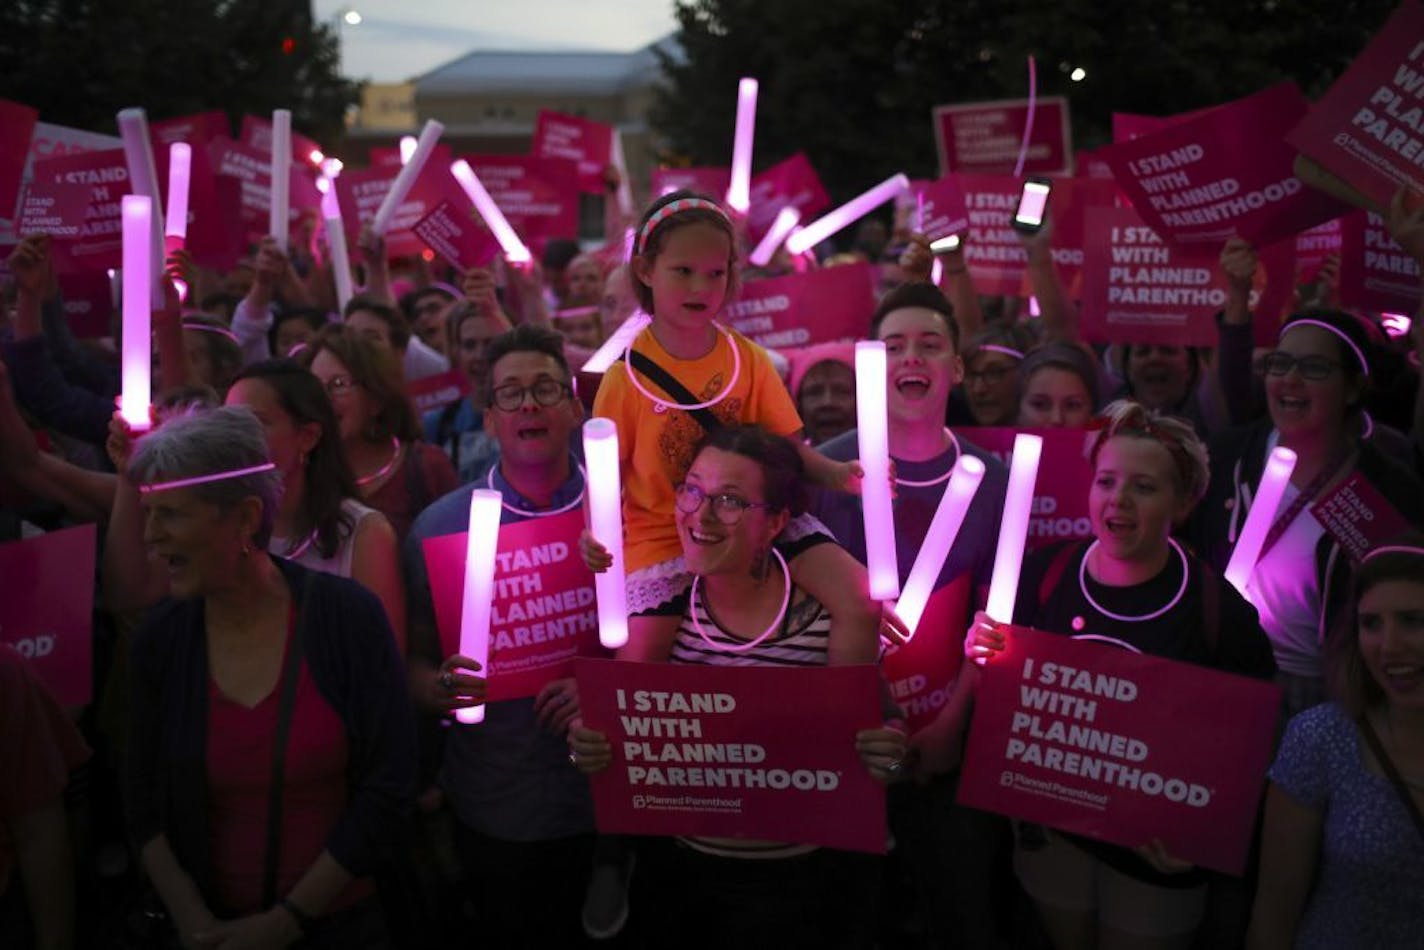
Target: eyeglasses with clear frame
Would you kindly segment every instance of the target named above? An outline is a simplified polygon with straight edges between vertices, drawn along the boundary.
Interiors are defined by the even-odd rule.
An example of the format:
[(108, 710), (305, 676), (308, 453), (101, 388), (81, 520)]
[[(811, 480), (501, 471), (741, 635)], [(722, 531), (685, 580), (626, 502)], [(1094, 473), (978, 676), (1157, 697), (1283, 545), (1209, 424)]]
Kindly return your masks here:
[(742, 518), (746, 510), (757, 508), (770, 510), (772, 506), (768, 503), (751, 502), (737, 495), (729, 493), (709, 494), (697, 485), (684, 482), (674, 486), (676, 507), (685, 514), (694, 514), (699, 511), (705, 501), (710, 503), (713, 515), (720, 524), (729, 527), (736, 525)]

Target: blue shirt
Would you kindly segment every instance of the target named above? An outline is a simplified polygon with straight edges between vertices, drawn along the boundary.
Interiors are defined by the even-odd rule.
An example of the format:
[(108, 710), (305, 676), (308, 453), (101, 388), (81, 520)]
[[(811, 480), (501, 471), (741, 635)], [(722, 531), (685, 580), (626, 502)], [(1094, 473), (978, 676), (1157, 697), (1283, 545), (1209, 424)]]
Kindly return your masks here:
[(426, 413), (421, 419), (425, 441), (438, 446), (451, 458), (461, 483), (466, 485), (478, 480), (483, 481), (490, 471), (497, 466), (500, 454), (498, 442), (484, 427), (484, 414), (478, 410), (466, 399), (458, 402), (458, 409), (442, 429), (441, 420), (450, 407), (442, 407)]

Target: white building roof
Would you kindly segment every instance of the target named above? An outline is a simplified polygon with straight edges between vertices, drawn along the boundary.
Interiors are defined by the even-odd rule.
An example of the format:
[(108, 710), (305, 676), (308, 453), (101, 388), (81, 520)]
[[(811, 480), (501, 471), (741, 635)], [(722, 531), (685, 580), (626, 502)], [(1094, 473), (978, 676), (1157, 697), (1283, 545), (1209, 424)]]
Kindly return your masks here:
[(655, 43), (633, 52), (474, 50), (413, 80), (417, 96), (429, 95), (569, 92), (579, 92), (597, 95), (618, 93), (626, 88), (646, 83), (661, 69), (654, 50), (660, 48), (680, 60), (682, 56), (680, 44), (670, 35)]

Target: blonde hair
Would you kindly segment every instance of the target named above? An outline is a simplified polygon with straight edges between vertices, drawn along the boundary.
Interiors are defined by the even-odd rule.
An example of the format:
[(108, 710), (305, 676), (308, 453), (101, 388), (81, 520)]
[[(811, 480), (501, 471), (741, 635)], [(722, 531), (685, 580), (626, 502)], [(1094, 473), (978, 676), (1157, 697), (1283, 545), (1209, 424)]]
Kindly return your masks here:
[(1154, 440), (1165, 447), (1172, 459), (1177, 490), (1195, 506), (1205, 494), (1210, 480), (1207, 448), (1190, 424), (1179, 418), (1149, 409), (1134, 400), (1122, 399), (1111, 403), (1103, 409), (1095, 424), (1098, 434), (1090, 449), (1090, 460), (1095, 470), (1100, 451), (1109, 439), (1120, 436)]

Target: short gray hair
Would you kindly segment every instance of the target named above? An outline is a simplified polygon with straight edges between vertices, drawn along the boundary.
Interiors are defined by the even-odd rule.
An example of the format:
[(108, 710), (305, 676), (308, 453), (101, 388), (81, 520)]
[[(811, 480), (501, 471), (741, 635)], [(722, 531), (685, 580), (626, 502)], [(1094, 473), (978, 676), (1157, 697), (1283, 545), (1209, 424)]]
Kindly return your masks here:
[[(189, 412), (173, 418), (138, 441), (127, 469), (128, 477), (139, 485), (212, 475), (256, 467), (270, 462), (262, 425), (249, 408), (235, 406)], [(253, 539), (259, 547), (267, 547), (281, 494), (281, 479), (275, 469), (195, 484), (192, 489), (201, 500), (228, 511), (246, 497), (257, 496), (262, 504), (261, 524)]]

